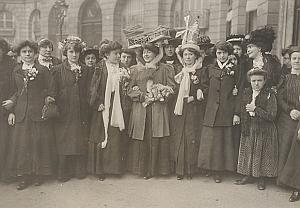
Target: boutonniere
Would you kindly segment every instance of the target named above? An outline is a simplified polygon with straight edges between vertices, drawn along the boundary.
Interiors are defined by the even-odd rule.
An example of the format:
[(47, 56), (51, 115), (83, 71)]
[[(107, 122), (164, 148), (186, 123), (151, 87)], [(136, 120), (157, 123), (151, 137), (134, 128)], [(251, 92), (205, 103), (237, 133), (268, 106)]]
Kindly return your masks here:
[(34, 67), (33, 67), (29, 69), (28, 70), (26, 76), (28, 79), (28, 81), (32, 81), (36, 78), (38, 74), (38, 70)]
[(76, 77), (76, 81), (78, 81), (81, 76), (82, 78), (82, 70), (80, 65), (74, 64), (75, 65), (71, 65), (71, 71), (74, 72), (75, 72)]
[(234, 68), (235, 64), (230, 61), (229, 61), (224, 68), (225, 68), (225, 74), (223, 75), (234, 76), (235, 75), (235, 71)]
[(193, 74), (191, 75), (191, 79), (194, 85), (195, 84), (199, 84), (200, 81), (199, 80), (197, 76)]

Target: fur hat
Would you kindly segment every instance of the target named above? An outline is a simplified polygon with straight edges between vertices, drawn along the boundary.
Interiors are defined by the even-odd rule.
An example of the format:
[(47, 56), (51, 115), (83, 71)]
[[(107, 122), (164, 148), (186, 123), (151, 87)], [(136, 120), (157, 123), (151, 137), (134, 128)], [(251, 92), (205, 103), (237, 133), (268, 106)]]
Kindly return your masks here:
[(253, 44), (261, 48), (263, 52), (270, 52), (272, 49), (272, 45), (276, 37), (275, 38), (275, 33), (272, 27), (270, 26), (265, 26), (264, 28), (255, 30), (250, 33), (250, 34), (245, 36), (245, 42), (247, 45), (252, 44)]

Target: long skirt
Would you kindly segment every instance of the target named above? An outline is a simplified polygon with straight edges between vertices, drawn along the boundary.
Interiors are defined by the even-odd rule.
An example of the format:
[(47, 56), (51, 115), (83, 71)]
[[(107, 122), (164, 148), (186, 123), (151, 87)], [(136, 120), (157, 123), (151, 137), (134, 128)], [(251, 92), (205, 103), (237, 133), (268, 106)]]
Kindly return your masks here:
[(169, 154), (170, 148), (169, 137), (164, 137), (158, 138), (152, 136), (152, 110), (151, 106), (148, 106), (146, 112), (146, 121), (145, 125), (144, 139), (142, 140), (131, 139), (130, 143), (129, 162), (129, 169), (132, 173), (143, 176), (170, 175), (172, 166), (170, 159), (170, 152)]
[(291, 119), (291, 117), (285, 113), (282, 112), (279, 116), (277, 122), (278, 136), (279, 148), (279, 152), (278, 171), (278, 175), (280, 175), (282, 170), (283, 169), (289, 154), (293, 140), (296, 130), (298, 122)]
[(234, 156), (234, 143), (232, 133), (232, 127), (213, 127), (203, 126), (202, 131), (199, 151), (198, 158), (198, 167), (204, 169), (216, 171), (235, 171), (236, 167)]
[[(293, 188), (300, 190), (300, 142), (298, 138), (297, 140), (297, 130), (294, 135), (293, 142), (286, 162), (285, 165), (280, 174), (278, 180), (280, 184), (284, 184)], [(297, 129), (299, 130), (300, 126), (300, 121)]]
[(58, 179), (71, 178), (73, 177), (82, 178), (86, 176), (86, 155), (59, 155), (58, 158)]
[(272, 126), (268, 127), (274, 129), (273, 134), (265, 138), (263, 136), (255, 134), (253, 131), (250, 131), (250, 135), (246, 136), (242, 135), (241, 137), (239, 158), (238, 161), (237, 172), (244, 175), (256, 177), (277, 177), (278, 151), (278, 144), (276, 126)]
[(5, 167), (5, 162), (6, 164), (8, 146), (10, 138), (10, 132), (11, 128), (8, 124), (7, 117), (8, 116), (0, 115), (0, 180), (6, 178)]
[(98, 142), (89, 142), (88, 149), (88, 165), (87, 169), (89, 173), (97, 175), (106, 174), (120, 174), (123, 172), (124, 166), (122, 146), (122, 140), (121, 133), (119, 129), (115, 127), (110, 127), (108, 134), (108, 141), (106, 146), (103, 150), (101, 147), (101, 142), (97, 143)]
[(54, 152), (55, 144), (53, 131), (51, 131), (51, 124), (47, 121), (41, 121), (37, 122), (30, 119), (27, 115), (24, 120), (24, 121), (16, 123), (12, 130), (12, 136), (11, 136), (8, 150), (7, 155), (7, 163), (6, 165), (9, 176), (28, 175), (51, 175), (53, 171), (54, 162), (53, 161), (55, 157)]
[(176, 175), (192, 174), (196, 172), (197, 164), (197, 159), (199, 148), (199, 137), (197, 137), (197, 124), (202, 121), (201, 118), (197, 117), (197, 106), (194, 102), (189, 104), (185, 102), (183, 108), (183, 113), (179, 116), (175, 116), (174, 120), (175, 124), (174, 135), (170, 138), (172, 138), (175, 145), (173, 154), (175, 165)]

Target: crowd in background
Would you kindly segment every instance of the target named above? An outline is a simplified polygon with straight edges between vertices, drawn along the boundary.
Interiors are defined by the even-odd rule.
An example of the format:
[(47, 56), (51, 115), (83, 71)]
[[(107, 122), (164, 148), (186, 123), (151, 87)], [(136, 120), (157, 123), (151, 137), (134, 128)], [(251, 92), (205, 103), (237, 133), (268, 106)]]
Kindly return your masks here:
[(27, 40), (20, 43), (11, 51), (6, 40), (0, 39), (0, 97), (2, 104), (0, 108), (0, 173), (3, 181), (17, 182), (17, 189), (22, 190), (31, 185), (39, 186), (46, 180), (55, 177), (61, 182), (66, 182), (74, 177), (82, 180), (88, 174), (95, 175), (101, 182), (112, 175), (120, 176), (127, 172), (141, 176), (146, 180), (159, 175), (166, 176), (176, 174), (177, 180), (192, 179), (195, 174), (213, 178), (216, 183), (221, 183), (225, 173), (238, 173), (239, 178), (233, 183), (240, 185), (256, 182), (259, 190), (266, 189), (266, 178), (275, 178), (278, 185), (290, 187), (293, 191), (289, 201), (298, 201), (300, 196), (300, 48), (296, 45), (282, 50), (283, 65), (271, 52), (275, 36), (272, 28), (266, 27), (256, 30), (247, 35), (235, 34), (213, 44), (207, 35), (193, 35), (185, 38), (176, 37), (175, 29), (170, 29), (168, 37), (146, 42), (137, 48), (126, 48), (116, 41), (104, 40), (96, 47), (89, 47), (78, 37), (70, 36), (60, 44), (62, 60), (52, 56), (54, 46), (52, 42), (46, 39), (35, 42)]

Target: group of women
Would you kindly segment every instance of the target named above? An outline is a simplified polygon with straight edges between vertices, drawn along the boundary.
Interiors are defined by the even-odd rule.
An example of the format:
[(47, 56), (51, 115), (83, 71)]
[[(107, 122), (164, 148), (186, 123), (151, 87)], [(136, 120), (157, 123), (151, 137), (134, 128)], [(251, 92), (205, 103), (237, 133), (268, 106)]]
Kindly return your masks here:
[[(118, 42), (105, 40), (100, 43), (100, 48), (87, 48), (79, 37), (69, 36), (61, 45), (61, 51), (65, 58), (62, 62), (51, 55), (54, 47), (49, 40), (43, 39), (37, 43), (30, 41), (23, 41), (15, 48), (19, 61), (17, 62), (7, 55), (8, 45), (5, 40), (0, 40), (0, 96), (2, 104), (0, 111), (0, 168), (2, 178), (18, 178), (17, 190), (22, 190), (31, 185), (41, 185), (47, 176), (55, 176), (63, 183), (74, 177), (80, 179), (85, 178), (87, 173), (95, 175), (100, 181), (111, 175), (120, 176), (126, 171), (139, 175), (146, 179), (159, 175), (169, 175), (175, 172), (178, 180), (191, 179), (194, 174), (212, 175), (215, 182), (220, 183), (225, 172), (238, 172), (242, 177), (234, 183), (240, 185), (257, 181), (258, 190), (265, 190), (265, 177), (277, 178), (277, 183), (294, 188), (290, 201), (300, 200), (300, 123), (300, 48), (295, 46), (287, 50), (291, 65), (289, 72), (283, 72), (279, 60), (270, 53), (275, 36), (272, 28), (265, 27), (251, 32), (249, 36), (233, 35), (212, 45), (208, 36), (202, 36), (184, 42), (173, 35), (168, 40), (154, 44), (150, 42), (145, 43), (140, 50), (123, 49)], [(165, 94), (161, 91), (154, 93), (155, 89), (170, 90)], [(156, 98), (162, 92), (163, 97)]]

